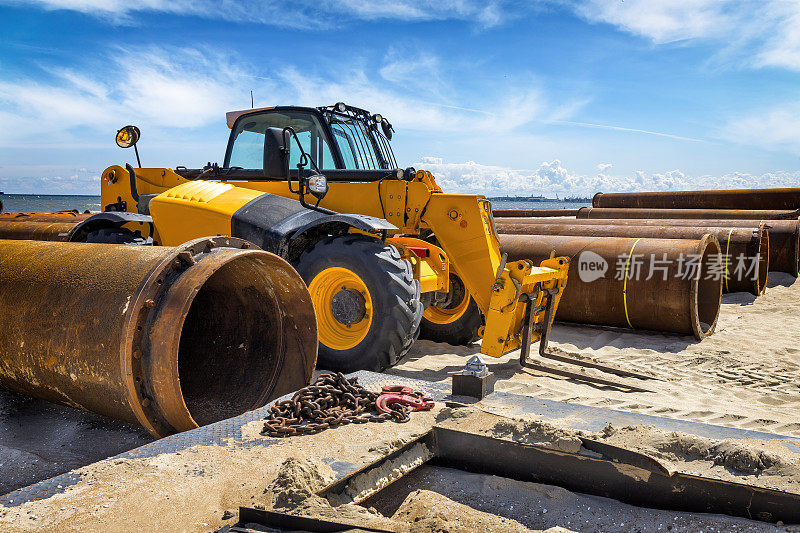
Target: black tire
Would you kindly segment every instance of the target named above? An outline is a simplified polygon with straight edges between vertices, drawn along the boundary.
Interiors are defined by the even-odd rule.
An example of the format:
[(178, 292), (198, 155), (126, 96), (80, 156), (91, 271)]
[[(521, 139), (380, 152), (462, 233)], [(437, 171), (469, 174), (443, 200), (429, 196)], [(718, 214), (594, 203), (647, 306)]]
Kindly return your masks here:
[[(479, 332), (485, 321), (482, 313), (473, 299), (469, 296), (469, 302), (466, 309), (460, 317), (450, 322), (438, 322), (430, 320), (424, 315), (421, 321), (419, 337), (428, 340), (450, 344), (456, 346), (466, 346), (477, 342), (480, 338)], [(458, 275), (451, 265), (450, 278), (450, 300), (454, 298), (458, 301), (448, 303), (444, 309), (454, 309), (463, 300), (463, 296), (467, 291)], [(426, 240), (437, 246), (441, 246), (434, 235), (428, 235)], [(431, 310), (427, 313), (430, 317), (436, 309), (436, 305), (432, 304), (425, 308)]]
[(483, 315), (474, 301), (471, 297), (467, 308), (463, 315), (454, 321), (447, 323), (437, 323), (430, 320), (423, 316), (420, 326), (420, 338), (426, 339), (431, 341), (447, 343), (453, 345), (469, 345), (475, 343), (480, 339), (479, 330), (484, 324)]
[(89, 232), (83, 242), (94, 243), (119, 244), (145, 245), (153, 243), (150, 239), (146, 239), (138, 233), (134, 233), (124, 228), (103, 228)]
[(423, 307), (420, 297), (420, 284), (413, 276), (411, 265), (401, 257), (396, 248), (377, 239), (361, 235), (348, 234), (323, 239), (301, 254), (294, 265), (309, 287), (317, 275), (327, 269), (334, 267), (345, 268), (359, 277), (367, 287), (372, 303), (371, 323), (365, 337), (355, 346), (344, 350), (330, 348), (321, 341), (319, 345), (318, 368), (346, 372), (360, 370), (380, 371), (396, 363), (409, 349), (418, 336)]

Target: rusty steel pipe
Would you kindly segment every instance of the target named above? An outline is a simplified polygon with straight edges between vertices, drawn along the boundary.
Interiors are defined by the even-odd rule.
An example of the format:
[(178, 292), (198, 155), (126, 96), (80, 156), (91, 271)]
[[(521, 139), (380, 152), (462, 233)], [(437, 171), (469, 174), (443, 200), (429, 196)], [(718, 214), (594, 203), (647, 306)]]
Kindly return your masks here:
[(554, 209), (556, 210), (543, 209), (539, 210), (535, 209), (493, 209), (492, 212), (493, 216), (502, 218), (507, 217), (576, 217), (579, 209)]
[(68, 223), (61, 222), (10, 221), (6, 222), (0, 222), (0, 239), (25, 240), (52, 241), (57, 241), (66, 242), (70, 240), (73, 232), (80, 222)]
[(651, 219), (727, 219), (750, 220), (796, 220), (800, 214), (800, 210), (744, 210), (722, 209), (656, 209), (634, 208), (593, 208), (583, 207), (578, 210), (577, 218), (603, 219), (626, 218), (633, 219), (638, 218)]
[(773, 189), (750, 189), (652, 192), (620, 193), (596, 193), (592, 201), (592, 207), (615, 208), (721, 209), (766, 210), (783, 210), (800, 209), (800, 188), (775, 188)]
[[(688, 334), (700, 339), (712, 333), (716, 325), (721, 303), (722, 278), (711, 273), (711, 255), (720, 254), (719, 242), (710, 234), (698, 240), (557, 236), (532, 236), (499, 234), (501, 250), (508, 255), (508, 261), (531, 259), (536, 264), (549, 257), (552, 251), (557, 255), (571, 257), (569, 279), (556, 314), (556, 319), (563, 321)], [(697, 268), (686, 269), (688, 257), (698, 257)], [(680, 267), (691, 273), (686, 279), (678, 274)], [(650, 279), (646, 279), (652, 267), (655, 273)], [(628, 276), (619, 267), (628, 266)], [(603, 262), (608, 269), (601, 273)], [(592, 273), (601, 276), (592, 280)]]
[[(639, 226), (672, 226), (695, 227), (747, 228), (756, 229), (762, 224), (767, 226), (769, 233), (769, 271), (785, 272), (797, 277), (800, 272), (800, 220), (742, 220), (720, 219), (569, 219), (557, 221), (560, 223), (585, 226), (592, 225)], [(498, 223), (531, 224), (554, 224), (556, 220), (549, 218), (509, 218), (498, 221)]]
[(0, 239), (59, 241), (65, 242), (70, 240), (73, 232), (78, 225), (92, 215), (92, 213), (79, 213), (75, 211), (60, 211), (62, 212), (38, 213), (0, 213)]
[[(607, 237), (649, 238), (670, 239), (700, 239), (706, 234), (714, 235), (719, 242), (723, 255), (719, 260), (725, 271), (725, 277), (723, 281), (723, 292), (748, 292), (757, 296), (763, 293), (766, 288), (768, 278), (770, 238), (766, 225), (762, 224), (754, 229), (742, 228), (704, 227), (699, 228), (674, 226), (592, 225), (584, 225), (565, 223), (537, 224), (510, 223), (500, 221), (496, 223), (497, 232), (502, 234)], [(758, 262), (756, 268), (751, 268), (750, 258)]]
[(303, 280), (286, 261), (236, 238), (219, 237), (193, 240), (178, 247), (166, 247), (0, 240), (0, 386), (25, 394), (139, 424), (158, 438), (243, 413), (309, 383), (316, 362), (317, 338), (314, 310)]

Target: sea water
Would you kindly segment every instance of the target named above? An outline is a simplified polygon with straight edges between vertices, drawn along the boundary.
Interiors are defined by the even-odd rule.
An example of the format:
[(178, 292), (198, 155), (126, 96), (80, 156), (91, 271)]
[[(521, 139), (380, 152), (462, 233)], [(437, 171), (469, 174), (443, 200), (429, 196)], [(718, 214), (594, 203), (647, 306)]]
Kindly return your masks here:
[(18, 194), (1, 194), (0, 201), (3, 205), (2, 212), (44, 212), (73, 209), (81, 211), (101, 211), (101, 201), (100, 196), (88, 195), (40, 195)]

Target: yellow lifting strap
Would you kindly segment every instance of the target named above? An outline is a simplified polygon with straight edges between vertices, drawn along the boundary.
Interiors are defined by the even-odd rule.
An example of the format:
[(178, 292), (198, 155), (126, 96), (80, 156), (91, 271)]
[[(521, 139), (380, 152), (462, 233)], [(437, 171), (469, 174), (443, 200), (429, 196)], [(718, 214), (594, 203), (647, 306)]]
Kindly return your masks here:
[(625, 268), (623, 286), (623, 301), (625, 316), (627, 322), (629, 327), (633, 329), (633, 327), (629, 318), (628, 310), (627, 305), (627, 290), (628, 272), (631, 259), (634, 250), (640, 239), (641, 238), (637, 238), (633, 244), (629, 252), (628, 257), (626, 261)]
[(728, 270), (729, 252), (731, 235), (734, 228), (731, 228), (728, 233), (727, 240), (725, 256), (725, 268), (723, 273), (725, 284), (725, 289), (727, 293), (729, 291), (728, 286), (728, 278), (729, 280)]

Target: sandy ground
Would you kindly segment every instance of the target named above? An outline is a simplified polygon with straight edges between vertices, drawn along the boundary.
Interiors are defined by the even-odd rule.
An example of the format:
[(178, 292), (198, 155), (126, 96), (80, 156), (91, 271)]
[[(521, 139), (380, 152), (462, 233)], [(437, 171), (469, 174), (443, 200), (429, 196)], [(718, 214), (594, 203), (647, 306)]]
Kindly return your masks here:
[[(629, 380), (634, 384), (650, 389), (656, 393), (636, 393), (560, 378), (521, 368), (518, 351), (498, 359), (485, 358), (498, 380), (496, 390), (535, 397), (781, 434), (800, 437), (800, 291), (800, 282), (783, 273), (770, 273), (769, 289), (758, 299), (747, 293), (723, 294), (723, 303), (716, 332), (702, 341), (689, 337), (561, 324), (555, 324), (551, 336), (551, 351), (608, 364), (636, 372), (658, 376), (660, 380)], [(479, 346), (459, 347), (419, 340), (407, 356), (387, 373), (434, 381), (448, 381), (450, 372), (462, 369), (468, 357), (479, 352)], [(596, 374), (607, 378), (620, 379), (613, 376)]]

